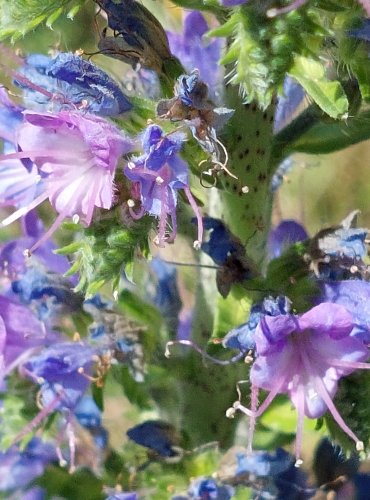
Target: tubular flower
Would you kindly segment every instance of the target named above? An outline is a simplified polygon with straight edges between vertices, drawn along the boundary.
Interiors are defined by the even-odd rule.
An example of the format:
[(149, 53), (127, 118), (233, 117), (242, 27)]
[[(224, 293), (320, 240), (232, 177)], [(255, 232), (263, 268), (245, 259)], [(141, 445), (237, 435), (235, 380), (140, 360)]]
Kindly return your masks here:
[[(298, 413), (296, 452), (297, 459), (299, 459), (304, 417), (317, 418), (329, 410), (337, 423), (348, 436), (356, 442), (357, 449), (363, 449), (363, 444), (346, 424), (338, 412), (332, 400), (337, 390), (338, 380), (359, 369), (370, 369), (370, 364), (364, 363), (368, 356), (368, 350), (361, 341), (351, 335), (354, 325), (351, 314), (342, 306), (330, 303), (322, 303), (300, 316), (290, 315), (264, 316), (256, 329), (255, 336), (257, 357), (251, 369), (250, 376), (252, 387), (252, 410), (247, 409), (238, 402), (234, 403), (234, 409), (238, 409), (250, 416), (252, 421), (264, 412), (278, 393), (287, 393)], [(257, 397), (258, 389), (269, 390), (269, 394), (257, 411)]]
[(6, 226), (27, 213), (48, 198), (52, 206), (59, 214), (49, 229), (30, 250), (33, 251), (57, 229), (66, 217), (78, 217), (86, 226), (91, 223), (94, 207), (109, 209), (112, 205), (114, 172), (120, 156), (130, 150), (132, 144), (130, 140), (123, 136), (117, 128), (103, 118), (89, 114), (83, 115), (74, 111), (62, 111), (57, 114), (39, 113), (24, 111), (24, 122), (17, 128), (16, 145), (16, 152), (0, 155), (0, 169), (3, 162), (18, 159), (36, 166), (38, 173), (37, 179), (38, 185), (37, 194), (30, 203), (25, 204), (2, 222), (2, 226)]
[[(183, 189), (195, 213), (198, 223), (198, 240), (194, 242), (194, 247), (199, 248), (202, 240), (203, 226), (201, 215), (189, 188), (188, 171), (188, 165), (176, 154), (180, 151), (184, 138), (182, 134), (164, 135), (160, 127), (151, 124), (146, 130), (142, 140), (144, 155), (133, 159), (124, 170), (125, 175), (133, 182), (133, 190), (134, 198), (140, 198), (141, 208), (138, 213), (133, 210), (135, 203), (134, 199), (128, 201), (131, 216), (136, 219), (140, 218), (146, 212), (159, 218), (159, 226), (158, 235), (155, 241), (159, 246), (163, 246), (164, 242), (173, 242), (175, 238), (177, 225), (176, 220), (177, 190)], [(170, 216), (172, 227), (170, 234), (166, 236), (166, 226), (169, 216)]]

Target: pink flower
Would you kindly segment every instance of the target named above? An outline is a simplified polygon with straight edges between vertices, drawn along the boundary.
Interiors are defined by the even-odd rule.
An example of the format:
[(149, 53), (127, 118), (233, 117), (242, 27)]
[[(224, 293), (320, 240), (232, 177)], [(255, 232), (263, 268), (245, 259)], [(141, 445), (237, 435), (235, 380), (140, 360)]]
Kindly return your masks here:
[[(322, 303), (300, 316), (289, 314), (274, 316), (263, 316), (255, 332), (256, 351), (257, 355), (250, 372), (250, 378), (252, 386), (252, 409), (247, 409), (239, 401), (232, 407), (247, 414), (251, 419), (251, 431), (254, 426), (254, 419), (263, 413), (278, 394), (287, 393), (297, 411), (298, 416), (296, 446), (296, 455), (298, 460), (300, 452), (304, 416), (311, 418), (319, 418), (329, 410), (338, 425), (355, 442), (358, 450), (363, 449), (363, 444), (347, 425), (336, 408), (333, 399), (336, 393), (339, 380), (357, 370), (370, 369), (370, 364), (364, 362), (369, 356), (368, 349), (363, 342), (352, 336), (354, 321), (351, 314), (343, 306), (330, 303)], [(270, 392), (261, 406), (257, 409), (258, 388)], [(228, 414), (233, 417), (233, 410)]]
[[(56, 114), (38, 113), (25, 110), (23, 123), (18, 126), (16, 136), (16, 152), (0, 155), (0, 167), (5, 162), (11, 167), (9, 160), (20, 159), (24, 162), (30, 161), (37, 167), (38, 176), (34, 178), (38, 184), (36, 196), (3, 221), (1, 226), (5, 226), (24, 215), (47, 199), (58, 213), (57, 218), (49, 229), (29, 251), (34, 250), (57, 229), (66, 217), (78, 217), (86, 226), (91, 223), (94, 207), (109, 209), (112, 205), (114, 172), (121, 155), (130, 151), (132, 147), (132, 141), (126, 137), (112, 124), (103, 118), (74, 111), (62, 111)], [(29, 174), (25, 165), (25, 176)]]

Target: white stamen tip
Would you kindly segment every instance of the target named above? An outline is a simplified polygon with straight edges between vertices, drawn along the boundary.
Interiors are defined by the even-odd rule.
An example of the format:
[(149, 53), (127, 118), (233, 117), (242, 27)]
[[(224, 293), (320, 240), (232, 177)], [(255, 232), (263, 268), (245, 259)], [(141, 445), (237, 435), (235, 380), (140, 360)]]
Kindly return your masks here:
[(247, 186), (243, 186), (241, 189), (241, 190), (243, 194), (247, 194), (249, 191), (249, 187)]
[(74, 224), (78, 224), (80, 220), (80, 216), (78, 214), (74, 214), (72, 218), (72, 220)]
[(127, 204), (129, 208), (133, 208), (135, 205), (135, 204), (134, 200), (130, 199), (128, 199), (127, 202)]
[(155, 180), (156, 182), (156, 184), (160, 185), (164, 183), (164, 179), (162, 177), (158, 176), (157, 176)]
[(135, 168), (135, 164), (132, 162), (128, 162), (128, 165), (127, 163), (128, 168), (132, 170), (133, 169)]
[(357, 441), (356, 444), (356, 450), (359, 452), (364, 451), (364, 443), (361, 441)]
[(276, 16), (278, 12), (278, 10), (273, 8), (274, 9), (270, 9), (266, 11), (266, 16), (270, 18), (271, 18)]
[(30, 258), (31, 257), (31, 253), (29, 249), (25, 249), (23, 252), (23, 256), (26, 258)]
[(66, 467), (67, 463), (67, 461), (63, 459), (60, 459), (59, 462), (60, 467)]
[(113, 292), (113, 297), (116, 302), (118, 299), (118, 297), (119, 295), (117, 290)]
[(226, 417), (229, 418), (234, 418), (235, 416), (235, 409), (231, 407), (226, 410)]
[(199, 240), (195, 240), (193, 243), (193, 248), (196, 250), (200, 250), (201, 248), (201, 242)]
[(43, 377), (37, 377), (37, 383), (41, 385), (42, 384), (46, 381), (45, 380)]
[(350, 272), (353, 274), (357, 272), (358, 272), (359, 268), (358, 270), (358, 266), (354, 265), (353, 264), (350, 268)]
[(164, 356), (167, 358), (169, 358), (171, 354), (169, 349), (167, 346), (164, 353)]
[(303, 460), (298, 458), (295, 463), (294, 465), (297, 469), (298, 468), (303, 464)]

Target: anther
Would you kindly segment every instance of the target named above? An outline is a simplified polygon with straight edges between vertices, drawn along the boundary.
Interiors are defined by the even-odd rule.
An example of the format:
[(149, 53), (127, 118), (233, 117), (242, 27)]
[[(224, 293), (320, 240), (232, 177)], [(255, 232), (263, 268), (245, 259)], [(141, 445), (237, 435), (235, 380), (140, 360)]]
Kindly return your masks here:
[(243, 194), (247, 194), (249, 191), (249, 187), (245, 185), (245, 186), (242, 187), (241, 190)]
[(234, 418), (235, 416), (236, 410), (232, 407), (231, 407), (226, 410), (226, 417), (229, 418)]
[(294, 465), (297, 469), (298, 468), (303, 464), (303, 460), (299, 458), (298, 458), (295, 463)]
[(193, 243), (193, 248), (196, 250), (200, 250), (201, 248), (201, 242), (199, 240), (195, 240)]
[(155, 180), (156, 184), (160, 185), (164, 183), (164, 179), (162, 177), (158, 176), (157, 176)]
[(364, 443), (361, 441), (357, 441), (356, 444), (356, 450), (359, 452), (364, 451)]
[(74, 214), (72, 218), (72, 222), (75, 224), (78, 224), (80, 220), (80, 216), (78, 214)]
[(135, 204), (135, 201), (132, 199), (128, 199), (127, 202), (128, 207), (130, 208), (134, 208)]

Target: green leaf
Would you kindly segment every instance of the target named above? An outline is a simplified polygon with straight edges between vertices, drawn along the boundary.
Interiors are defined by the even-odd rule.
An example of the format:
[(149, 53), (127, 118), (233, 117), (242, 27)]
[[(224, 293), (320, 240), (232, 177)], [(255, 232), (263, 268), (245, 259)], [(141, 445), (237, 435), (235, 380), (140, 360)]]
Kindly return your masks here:
[(251, 305), (252, 299), (248, 296), (237, 296), (234, 290), (225, 298), (219, 296), (217, 303), (212, 337), (223, 337), (233, 328), (241, 324), (246, 322)]
[(296, 56), (292, 67), (288, 73), (299, 82), (309, 95), (323, 111), (333, 118), (339, 118), (344, 117), (348, 111), (348, 101), (344, 91), (341, 85), (338, 81), (331, 81), (326, 77), (324, 66), (319, 62), (307, 57), (300, 56)]
[(120, 295), (119, 300), (119, 309), (130, 318), (142, 324), (149, 326), (151, 329), (160, 330), (162, 322), (162, 318), (158, 310), (150, 304), (144, 301), (136, 295), (128, 290), (123, 290)]
[(97, 384), (92, 383), (91, 386), (92, 396), (94, 401), (98, 407), (103, 413), (104, 410), (104, 392), (102, 387), (98, 387)]
[(103, 489), (103, 485), (100, 479), (96, 478), (89, 470), (83, 469), (71, 474), (65, 469), (55, 466), (49, 466), (46, 470), (42, 477), (38, 478), (33, 484), (43, 487), (47, 490), (48, 498), (54, 498), (54, 496), (68, 500), (80, 500), (84, 498), (91, 500), (102, 500), (107, 496), (102, 493)]
[(303, 152), (311, 154), (325, 154), (340, 150), (370, 138), (370, 111), (365, 111), (352, 118), (342, 122), (326, 123), (322, 122), (315, 125), (308, 131), (287, 147), (287, 153), (299, 152)]
[(83, 0), (41, 0), (37, 1), (33, 0), (7, 0), (0, 3), (0, 39), (11, 38), (12, 42), (24, 36), (25, 34), (34, 29), (40, 24), (45, 21), (47, 26), (50, 27), (63, 12), (69, 13), (72, 9), (74, 12), (83, 4)]
[(114, 378), (120, 385), (122, 389), (124, 394), (131, 403), (136, 405), (142, 409), (151, 409), (150, 398), (147, 389), (147, 383), (139, 383), (134, 380), (131, 375), (127, 366), (113, 366), (111, 370)]
[(49, 16), (48, 17), (46, 21), (46, 25), (48, 28), (52, 28), (52, 26), (55, 22), (61, 15), (63, 12), (63, 8), (61, 7), (55, 11)]

